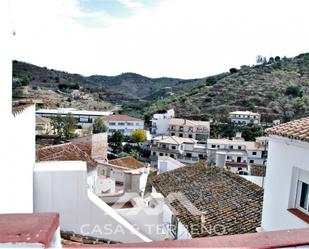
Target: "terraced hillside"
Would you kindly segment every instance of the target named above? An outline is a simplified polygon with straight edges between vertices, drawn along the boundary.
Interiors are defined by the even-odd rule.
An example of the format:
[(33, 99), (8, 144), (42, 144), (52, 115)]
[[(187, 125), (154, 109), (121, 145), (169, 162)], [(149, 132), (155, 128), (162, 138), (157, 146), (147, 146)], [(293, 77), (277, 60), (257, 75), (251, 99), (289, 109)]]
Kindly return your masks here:
[(163, 109), (174, 107), (178, 116), (207, 119), (211, 117), (220, 120), (225, 120), (229, 111), (240, 110), (249, 110), (261, 112), (264, 121), (270, 121), (274, 119), (279, 118), (285, 121), (295, 118), (301, 117), (309, 114), (309, 53), (292, 58), (287, 58), (272, 60), (264, 64), (249, 66), (242, 66), (240, 70), (231, 69), (229, 73), (219, 75), (205, 78), (203, 84), (194, 88), (189, 93), (179, 94), (158, 100), (148, 105), (144, 105), (144, 110), (147, 115)]

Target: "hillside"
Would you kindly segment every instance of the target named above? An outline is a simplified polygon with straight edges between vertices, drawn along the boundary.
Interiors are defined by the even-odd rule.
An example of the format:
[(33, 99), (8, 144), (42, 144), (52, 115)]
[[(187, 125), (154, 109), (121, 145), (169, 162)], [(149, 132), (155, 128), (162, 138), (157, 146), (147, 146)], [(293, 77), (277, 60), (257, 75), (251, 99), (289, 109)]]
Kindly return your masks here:
[[(111, 107), (111, 104), (129, 104), (145, 100), (150, 101), (155, 100), (159, 97), (166, 96), (172, 93), (179, 93), (188, 91), (192, 88), (201, 84), (200, 80), (186, 80), (171, 78), (150, 78), (133, 73), (126, 73), (116, 76), (109, 76), (95, 75), (87, 77), (77, 74), (73, 74), (37, 66), (31, 64), (18, 61), (13, 61), (13, 87), (15, 90), (14, 98), (19, 98), (23, 97), (28, 98), (41, 98), (46, 97), (47, 91), (49, 94), (53, 92), (54, 96), (48, 104), (50, 108), (55, 105), (66, 106), (66, 101), (70, 97), (70, 93), (74, 90), (79, 90), (83, 96), (92, 101), (105, 102), (105, 108)], [(75, 105), (83, 106), (82, 101), (76, 101)], [(73, 105), (72, 100), (67, 105)], [(101, 106), (101, 104), (96, 103)]]
[(148, 104), (142, 103), (143, 107), (143, 113), (150, 114), (162, 109), (175, 108), (177, 115), (182, 117), (186, 117), (207, 119), (211, 117), (217, 120), (225, 120), (229, 111), (240, 110), (250, 110), (260, 112), (264, 121), (270, 122), (275, 119), (281, 119), (286, 122), (291, 119), (309, 115), (309, 53), (292, 58), (287, 58), (272, 60), (263, 64), (251, 66), (243, 66), (237, 70), (232, 69), (230, 73), (205, 78), (200, 86), (193, 88), (188, 92), (167, 97)]

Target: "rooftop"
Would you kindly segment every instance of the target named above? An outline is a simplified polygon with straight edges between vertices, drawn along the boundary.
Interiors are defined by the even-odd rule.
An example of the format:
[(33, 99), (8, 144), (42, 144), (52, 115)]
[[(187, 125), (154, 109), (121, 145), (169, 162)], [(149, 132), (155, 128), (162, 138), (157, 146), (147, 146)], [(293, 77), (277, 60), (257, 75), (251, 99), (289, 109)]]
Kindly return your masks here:
[(111, 115), (109, 116), (108, 116), (101, 118), (105, 121), (134, 121), (141, 122), (144, 120), (133, 117), (131, 117), (127, 115)]
[[(163, 194), (165, 197), (172, 193), (182, 192), (183, 196), (178, 197), (176, 201), (172, 201), (171, 206), (177, 211), (176, 215), (182, 224), (186, 226), (193, 237), (202, 237), (215, 236), (216, 234), (209, 232), (206, 228), (216, 225), (222, 228), (221, 233), (227, 235), (249, 233), (255, 232), (255, 229), (260, 226), (261, 222), (263, 194), (263, 189), (238, 175), (217, 167), (207, 167), (201, 162), (191, 166), (179, 168), (156, 176), (153, 179), (152, 185), (158, 192)], [(198, 211), (198, 213), (190, 211), (184, 206), (188, 199)]]
[(169, 121), (169, 125), (173, 125), (182, 126), (186, 125), (187, 126), (207, 126), (209, 129), (210, 123), (207, 121), (200, 121), (190, 120), (178, 118), (173, 118)]
[(81, 115), (100, 116), (105, 116), (110, 115), (113, 113), (109, 111), (104, 112), (102, 111), (94, 111), (82, 110), (78, 110), (74, 108), (60, 108), (58, 109), (40, 109), (35, 112), (38, 114), (64, 114)]
[(142, 168), (147, 166), (147, 165), (141, 162), (130, 156), (128, 156), (126, 157), (121, 158), (110, 160), (109, 159), (109, 164), (118, 166), (129, 169), (137, 169)]
[(231, 112), (228, 114), (237, 115), (261, 115), (259, 113), (255, 113), (250, 111), (233, 111), (235, 112)]
[(85, 161), (87, 164), (87, 168), (96, 166), (96, 162), (84, 151), (77, 146), (71, 143), (64, 143), (66, 144), (55, 145), (43, 147), (38, 149), (36, 154), (37, 158), (37, 161)]
[(0, 248), (2, 243), (16, 243), (43, 244), (46, 249), (51, 241), (57, 228), (59, 227), (59, 214), (55, 213), (34, 213), (32, 214), (0, 214)]
[(189, 138), (180, 137), (174, 136), (158, 136), (153, 139), (160, 143), (174, 144), (178, 144), (189, 143), (193, 144), (197, 143), (197, 141), (193, 139)]
[(252, 141), (235, 140), (231, 140), (224, 138), (222, 139), (208, 139), (207, 142), (209, 144), (226, 145), (234, 145), (238, 146), (245, 145), (247, 150), (265, 150), (265, 145), (262, 145), (256, 142)]
[(117, 248), (249, 248), (262, 249), (285, 248), (308, 248), (309, 242), (309, 228), (304, 229), (298, 229), (288, 230), (274, 231), (255, 233), (235, 235), (223, 236), (219, 236), (208, 238), (198, 238), (186, 240), (174, 240), (144, 243), (121, 244), (113, 245), (109, 245), (106, 247)]
[(281, 124), (267, 129), (266, 132), (270, 135), (276, 135), (302, 141), (309, 142), (309, 117), (305, 117), (307, 118), (304, 118)]

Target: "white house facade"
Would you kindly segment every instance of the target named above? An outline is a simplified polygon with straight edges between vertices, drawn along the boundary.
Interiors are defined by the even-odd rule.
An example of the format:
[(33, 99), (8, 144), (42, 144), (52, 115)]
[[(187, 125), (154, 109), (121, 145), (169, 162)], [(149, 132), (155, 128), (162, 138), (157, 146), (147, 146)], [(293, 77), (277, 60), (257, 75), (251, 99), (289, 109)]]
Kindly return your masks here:
[(144, 129), (144, 121), (140, 119), (132, 117), (125, 115), (111, 115), (103, 118), (101, 119), (107, 124), (108, 128), (108, 135), (111, 135), (117, 131), (121, 131), (125, 136), (130, 136), (134, 130)]
[(259, 124), (261, 120), (261, 117), (259, 113), (255, 113), (250, 111), (237, 111), (233, 112), (230, 112), (229, 115), (230, 120), (235, 124), (241, 125), (245, 125), (250, 123)]
[(151, 120), (152, 125), (151, 126), (151, 134), (156, 136), (157, 135), (168, 135), (169, 131), (169, 123), (172, 118), (174, 118), (175, 114), (174, 108), (169, 110), (167, 110), (166, 113), (158, 113), (154, 114)]
[(309, 117), (293, 121), (268, 129), (269, 139), (269, 151), (265, 187), (262, 223), (261, 230), (266, 231), (299, 228), (309, 227), (309, 166), (308, 162), (309, 148)]

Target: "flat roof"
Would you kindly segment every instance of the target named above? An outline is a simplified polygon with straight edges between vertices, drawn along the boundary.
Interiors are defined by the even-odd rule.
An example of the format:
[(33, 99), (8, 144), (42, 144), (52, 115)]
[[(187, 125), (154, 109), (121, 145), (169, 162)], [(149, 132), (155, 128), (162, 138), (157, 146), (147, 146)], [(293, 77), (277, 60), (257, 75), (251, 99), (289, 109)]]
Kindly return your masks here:
[(36, 111), (36, 114), (67, 114), (78, 115), (101, 116), (107, 116), (113, 114), (113, 112), (109, 111), (95, 111), (83, 110), (79, 110), (72, 108), (60, 108), (58, 109), (40, 109)]
[(86, 162), (82, 161), (43, 161), (41, 162), (36, 162), (35, 164), (34, 171), (86, 171)]
[[(7, 248), (3, 244), (9, 243), (8, 248), (12, 247), (17, 248), (14, 244), (19, 244), (21, 249), (23, 243), (23, 247), (32, 248), (31, 246), (26, 246), (25, 243), (32, 245), (35, 244), (43, 244), (46, 249), (48, 247), (56, 231), (59, 226), (59, 213), (22, 213), (18, 214), (0, 214), (0, 248)], [(40, 248), (37, 245), (36, 248)]]

